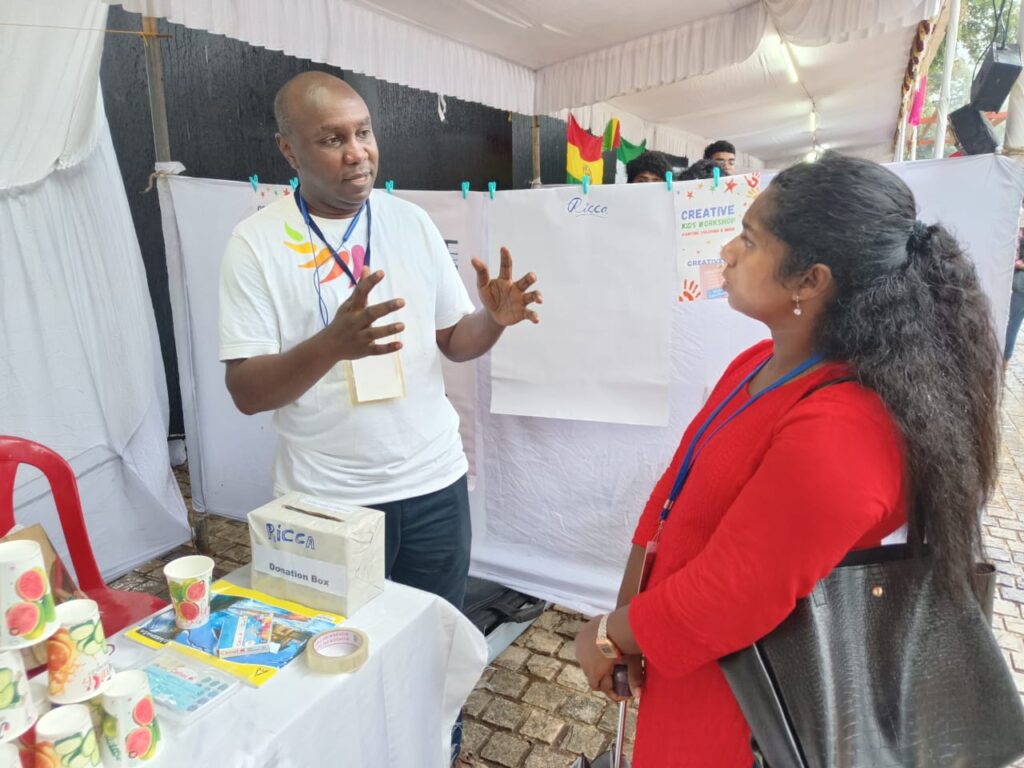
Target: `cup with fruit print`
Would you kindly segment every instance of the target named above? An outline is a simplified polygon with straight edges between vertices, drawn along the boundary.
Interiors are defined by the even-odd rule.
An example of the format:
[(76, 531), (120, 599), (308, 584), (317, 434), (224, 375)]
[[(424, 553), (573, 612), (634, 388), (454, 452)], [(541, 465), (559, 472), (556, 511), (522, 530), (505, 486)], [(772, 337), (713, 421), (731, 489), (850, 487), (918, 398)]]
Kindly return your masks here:
[(9, 541), (0, 543), (0, 609), (4, 618), (0, 624), (0, 649), (14, 649), (27, 647), (46, 639), (58, 629), (54, 600), (46, 573), (39, 543), (32, 541)]
[(101, 758), (96, 734), (88, 707), (82, 704), (75, 704), (55, 708), (40, 718), (36, 727), (36, 740), (33, 748), (35, 768), (94, 768), (101, 765)]
[(101, 752), (105, 766), (113, 768), (132, 768), (148, 764), (158, 753), (160, 742), (160, 731), (155, 714), (153, 699), (149, 687), (147, 674), (140, 670), (129, 670), (117, 674), (110, 686), (101, 697), (102, 717), (100, 728)]
[(210, 605), (210, 588), (214, 563), (211, 558), (199, 555), (181, 557), (172, 561), (165, 566), (164, 571), (175, 612), (177, 627), (183, 630), (190, 630), (204, 625), (209, 621)]
[(9, 742), (16, 739), (30, 728), (37, 718), (37, 708), (33, 702), (26, 673), (20, 651), (1, 651), (0, 656), (0, 742)]
[(60, 629), (47, 642), (48, 697), (55, 704), (70, 704), (83, 702), (98, 695), (109, 685), (114, 673), (109, 657), (107, 644), (96, 601), (76, 598), (56, 606)]

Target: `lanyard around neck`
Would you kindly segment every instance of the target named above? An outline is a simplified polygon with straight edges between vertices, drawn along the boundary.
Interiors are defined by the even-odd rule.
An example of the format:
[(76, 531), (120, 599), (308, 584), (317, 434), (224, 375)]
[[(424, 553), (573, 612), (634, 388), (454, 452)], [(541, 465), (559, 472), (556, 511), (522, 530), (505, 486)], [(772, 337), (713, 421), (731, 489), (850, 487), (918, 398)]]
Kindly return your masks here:
[(370, 248), (372, 221), (372, 213), (370, 209), (370, 202), (368, 198), (360, 207), (345, 231), (339, 249), (335, 250), (327, 240), (319, 226), (309, 213), (308, 207), (301, 193), (301, 188), (296, 188), (294, 197), (299, 210), (308, 229), (318, 237), (331, 254), (335, 262), (345, 273), (349, 277), (352, 287), (358, 282), (358, 278), (340, 256), (339, 251), (344, 249), (345, 245), (352, 235), (365, 209), (367, 217), (367, 234), (364, 261), (364, 266), (369, 267), (370, 261)]
[(816, 354), (752, 397), (715, 428), (703, 443), (700, 442), (706, 431), (726, 406), (738, 395), (772, 358), (768, 358), (742, 380), (738, 386), (717, 406), (697, 431), (688, 448), (674, 483), (660, 515), (660, 521), (664, 522), (668, 517), (688, 477), (697, 458), (709, 442), (732, 420), (766, 394), (788, 383), (822, 361), (824, 356)]

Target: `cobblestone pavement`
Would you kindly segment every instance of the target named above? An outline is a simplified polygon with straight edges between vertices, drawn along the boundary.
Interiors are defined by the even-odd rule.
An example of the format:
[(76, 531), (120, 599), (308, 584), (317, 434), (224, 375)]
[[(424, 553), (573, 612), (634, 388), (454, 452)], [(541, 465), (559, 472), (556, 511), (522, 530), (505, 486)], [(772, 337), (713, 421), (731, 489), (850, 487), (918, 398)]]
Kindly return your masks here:
[[(467, 702), (463, 754), (475, 768), (567, 768), (579, 753), (593, 758), (610, 747), (617, 722), (617, 707), (589, 690), (575, 659), (572, 640), (584, 617), (559, 607), (552, 607), (487, 669)], [(1019, 364), (1010, 366), (1002, 411), (1002, 447), (998, 486), (983, 522), (988, 558), (998, 566), (999, 591), (995, 603), (995, 632), (1011, 666), (1019, 691), (1024, 692), (1024, 473), (1024, 355)], [(218, 563), (216, 577), (249, 561), (248, 529), (241, 523), (211, 516), (207, 525), (211, 551)], [(168, 595), (160, 571), (168, 560), (193, 550), (187, 545), (133, 571), (114, 583), (117, 587)], [(191, 510), (188, 473), (180, 468), (176, 473)], [(631, 738), (635, 724), (635, 708), (631, 708), (627, 726)], [(627, 743), (627, 755), (631, 753), (631, 741)]]

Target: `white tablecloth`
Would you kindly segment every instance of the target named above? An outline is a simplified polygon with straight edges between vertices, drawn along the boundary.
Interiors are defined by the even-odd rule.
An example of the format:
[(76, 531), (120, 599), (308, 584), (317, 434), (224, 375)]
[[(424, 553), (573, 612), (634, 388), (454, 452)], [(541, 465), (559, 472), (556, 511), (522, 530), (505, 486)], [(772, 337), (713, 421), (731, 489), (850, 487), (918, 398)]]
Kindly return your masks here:
[[(352, 615), (344, 624), (363, 630), (370, 637), (369, 659), (358, 671), (345, 675), (321, 675), (308, 670), (304, 657), (296, 660), (258, 690), (245, 686), (204, 718), (183, 728), (161, 720), (164, 742), (157, 766), (201, 766), (211, 768), (316, 768), (320, 766), (344, 766), (348, 768), (447, 768), (450, 755), (450, 732), (458, 712), (486, 665), (487, 645), (479, 631), (446, 601), (428, 593), (388, 582), (383, 594)], [(140, 665), (156, 652), (118, 634), (112, 638), (114, 667), (124, 669)], [(249, 583), (245, 568), (230, 579), (245, 584)]]

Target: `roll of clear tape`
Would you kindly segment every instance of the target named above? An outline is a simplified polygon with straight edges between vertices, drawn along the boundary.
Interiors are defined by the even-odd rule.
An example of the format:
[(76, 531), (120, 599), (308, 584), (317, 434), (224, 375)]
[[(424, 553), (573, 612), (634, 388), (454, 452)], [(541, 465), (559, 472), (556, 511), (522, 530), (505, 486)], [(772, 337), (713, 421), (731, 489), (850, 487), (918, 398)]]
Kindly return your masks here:
[(341, 628), (324, 631), (316, 635), (307, 643), (306, 656), (309, 667), (315, 672), (329, 674), (349, 673), (359, 669), (365, 662), (368, 656), (369, 638), (363, 631), (352, 628)]

